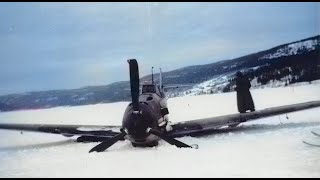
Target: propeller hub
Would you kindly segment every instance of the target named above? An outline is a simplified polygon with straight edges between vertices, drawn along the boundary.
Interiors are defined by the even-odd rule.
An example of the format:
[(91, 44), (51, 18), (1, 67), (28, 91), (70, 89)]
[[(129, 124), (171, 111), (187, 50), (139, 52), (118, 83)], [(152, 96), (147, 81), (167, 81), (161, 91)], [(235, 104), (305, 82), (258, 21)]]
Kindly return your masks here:
[(127, 123), (126, 128), (128, 131), (128, 135), (135, 139), (144, 139), (148, 137), (149, 133), (147, 133), (147, 129), (150, 125), (146, 116), (142, 113), (143, 114), (133, 114), (130, 116), (128, 117), (131, 119), (128, 119), (128, 125)]

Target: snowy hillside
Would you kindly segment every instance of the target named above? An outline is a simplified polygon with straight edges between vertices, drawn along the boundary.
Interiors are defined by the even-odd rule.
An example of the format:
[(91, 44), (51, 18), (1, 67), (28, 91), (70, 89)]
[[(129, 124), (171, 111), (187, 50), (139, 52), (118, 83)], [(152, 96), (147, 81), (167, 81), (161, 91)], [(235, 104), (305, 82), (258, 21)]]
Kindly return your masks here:
[[(171, 92), (170, 96), (184, 96), (219, 93), (233, 91), (235, 84), (231, 84), (231, 80), (236, 77), (234, 76), (237, 71), (241, 71), (249, 76), (253, 88), (278, 87), (282, 87), (293, 84), (316, 80), (320, 78), (319, 50), (320, 40), (318, 36), (311, 38), (283, 45), (261, 52), (255, 54), (242, 57), (229, 61), (222, 61), (218, 63), (205, 65), (204, 67), (200, 66), (193, 66), (180, 69), (174, 72), (182, 77), (188, 74), (186, 71), (193, 74), (199, 71), (204, 75), (209, 73), (205, 68), (215, 65), (219, 68), (212, 69), (215, 71), (220, 68), (220, 73), (199, 83), (188, 89), (183, 89), (178, 92), (177, 91)], [(170, 75), (165, 78), (177, 78), (177, 75)]]
[[(118, 142), (107, 151), (102, 153), (87, 153), (96, 143), (83, 144), (74, 142), (68, 138), (56, 135), (43, 134), (0, 130), (0, 177), (135, 177), (304, 177), (320, 177), (320, 149), (302, 143), (302, 140), (319, 141), (319, 138), (310, 133), (311, 129), (320, 133), (320, 108), (315, 108), (298, 112), (286, 114), (244, 123), (234, 129), (224, 133), (214, 134), (196, 138), (190, 137), (183, 137), (178, 139), (189, 144), (198, 144), (200, 149), (180, 149), (161, 141), (158, 147), (150, 148), (135, 148), (127, 141)], [(113, 103), (70, 107), (58, 107), (49, 109), (8, 112), (0, 112), (0, 123), (33, 123), (115, 125), (121, 124), (122, 116), (128, 102)], [(223, 115), (237, 112), (235, 91), (227, 93), (179, 97), (169, 99), (168, 104), (170, 111), (170, 121), (176, 122), (200, 118)], [(314, 83), (288, 87), (256, 89), (251, 91), (257, 109), (262, 109), (277, 106), (316, 100), (320, 100), (320, 84)]]
[(296, 55), (303, 52), (308, 52), (316, 49), (316, 46), (319, 45), (319, 39), (313, 39), (309, 40), (300, 42), (293, 43), (285, 46), (276, 50), (277, 51), (263, 56), (258, 60), (263, 59), (273, 59), (278, 58), (283, 56), (287, 56)]
[[(229, 73), (231, 74), (225, 74), (220, 76), (214, 77), (214, 78), (204, 82), (196, 85), (189, 89), (180, 93), (177, 93), (174, 95), (179, 96), (191, 96), (205, 94), (221, 93), (223, 92), (223, 88), (229, 83), (228, 80), (232, 78), (234, 78), (234, 73)], [(293, 84), (286, 85), (286, 83), (291, 77), (292, 76), (287, 76), (285, 77), (284, 77), (279, 80), (274, 80), (270, 81), (266, 84), (262, 85), (261, 83), (257, 82), (257, 78), (252, 79), (251, 82), (251, 90), (254, 89), (274, 88), (287, 86), (290, 87), (301, 86), (309, 84), (320, 84), (320, 80), (317, 80), (309, 82), (301, 82)], [(235, 88), (235, 85), (233, 85), (232, 88)]]
[(234, 73), (229, 73), (217, 76), (216, 76), (209, 80), (198, 84), (192, 87), (192, 89), (189, 89), (180, 93), (179, 95), (186, 95), (188, 96), (193, 95), (210, 94), (217, 93), (221, 93), (224, 87), (228, 84), (228, 80), (234, 76)]

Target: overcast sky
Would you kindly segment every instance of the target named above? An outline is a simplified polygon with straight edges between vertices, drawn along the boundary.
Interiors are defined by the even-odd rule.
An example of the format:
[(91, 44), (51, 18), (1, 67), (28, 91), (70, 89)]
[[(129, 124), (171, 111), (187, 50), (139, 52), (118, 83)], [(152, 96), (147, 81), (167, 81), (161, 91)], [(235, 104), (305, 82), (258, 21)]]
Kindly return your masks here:
[(234, 58), (270, 48), (281, 44), (306, 38), (320, 34), (320, 6), (318, 2), (300, 3), (203, 3), (156, 3), (152, 2), (124, 3), (97, 2), (93, 3), (25, 3), (21, 2), (9, 3), (0, 2), (0, 95), (31, 91), (58, 89), (70, 89), (96, 85), (105, 85), (110, 83), (129, 79), (127, 59), (134, 58), (138, 60), (141, 77), (150, 73), (152, 65), (156, 68), (162, 67), (163, 71), (167, 71), (191, 65), (205, 64), (222, 60)]

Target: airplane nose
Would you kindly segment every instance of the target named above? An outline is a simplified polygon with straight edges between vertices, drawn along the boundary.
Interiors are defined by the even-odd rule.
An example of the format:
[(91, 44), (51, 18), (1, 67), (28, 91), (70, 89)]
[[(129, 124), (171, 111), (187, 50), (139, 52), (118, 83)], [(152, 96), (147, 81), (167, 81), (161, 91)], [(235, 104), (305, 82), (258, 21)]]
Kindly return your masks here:
[(148, 123), (148, 120), (146, 116), (142, 113), (140, 114), (133, 114), (129, 117), (128, 122), (126, 128), (128, 131), (128, 135), (129, 135), (136, 139), (144, 139), (148, 136), (147, 129), (150, 125), (150, 123)]

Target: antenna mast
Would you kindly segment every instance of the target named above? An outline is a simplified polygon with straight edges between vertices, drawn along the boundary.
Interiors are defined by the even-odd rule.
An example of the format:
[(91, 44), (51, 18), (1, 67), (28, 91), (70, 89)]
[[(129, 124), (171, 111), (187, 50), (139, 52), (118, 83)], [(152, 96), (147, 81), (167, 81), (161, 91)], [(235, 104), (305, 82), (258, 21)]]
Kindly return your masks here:
[(152, 66), (152, 86), (154, 84), (153, 71), (154, 66), (153, 68)]
[(159, 68), (160, 72), (159, 75), (159, 79), (160, 83), (158, 84), (160, 84), (160, 88), (163, 88), (162, 81), (162, 73), (161, 68)]

